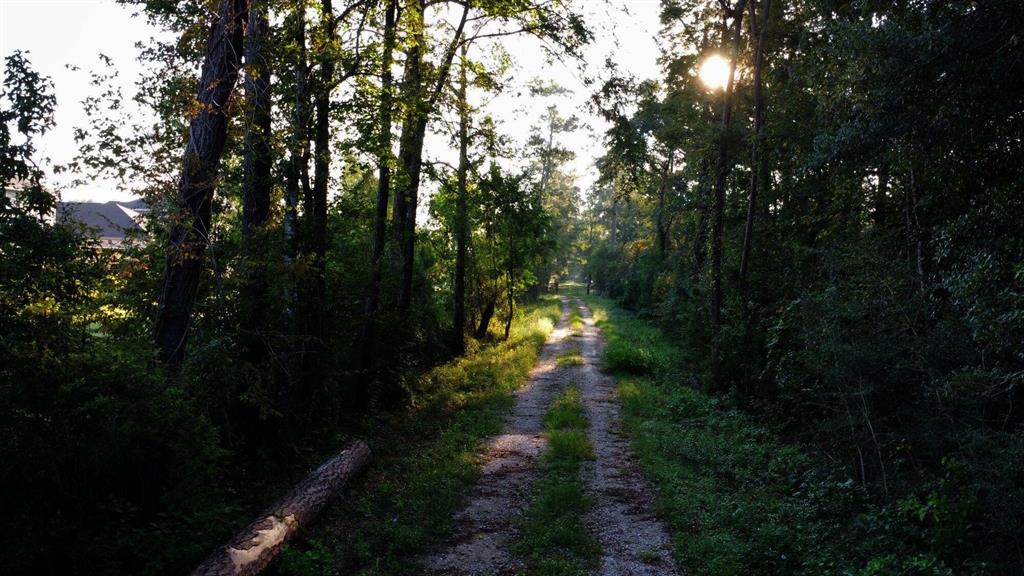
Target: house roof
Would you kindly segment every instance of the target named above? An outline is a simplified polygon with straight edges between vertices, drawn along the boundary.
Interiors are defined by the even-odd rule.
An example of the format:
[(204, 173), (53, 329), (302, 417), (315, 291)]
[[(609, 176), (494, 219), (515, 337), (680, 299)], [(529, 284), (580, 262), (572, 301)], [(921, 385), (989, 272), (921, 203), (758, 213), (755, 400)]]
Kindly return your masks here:
[(112, 201), (104, 203), (90, 202), (59, 202), (57, 209), (57, 218), (62, 219), (68, 219), (78, 222), (95, 231), (103, 247), (115, 247), (121, 244), (129, 231), (143, 230), (141, 216), (149, 209), (141, 199), (128, 202), (118, 202)]

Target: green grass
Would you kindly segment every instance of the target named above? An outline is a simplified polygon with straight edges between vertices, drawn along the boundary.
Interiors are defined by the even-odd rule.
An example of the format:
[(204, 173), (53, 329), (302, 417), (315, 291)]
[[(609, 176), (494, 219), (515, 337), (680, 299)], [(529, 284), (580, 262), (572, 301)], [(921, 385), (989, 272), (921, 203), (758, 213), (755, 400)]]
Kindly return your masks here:
[(659, 509), (672, 531), (674, 555), (690, 574), (722, 576), (738, 574), (812, 574), (841, 573), (828, 548), (844, 540), (836, 527), (819, 520), (826, 499), (809, 494), (827, 484), (812, 476), (806, 457), (794, 448), (777, 442), (768, 432), (734, 410), (726, 409), (717, 401), (686, 385), (676, 345), (654, 328), (612, 305), (611, 301), (591, 296), (586, 299), (608, 341), (603, 361), (605, 369), (617, 376), (619, 397), (623, 404), (624, 424), (645, 474), (657, 487)]
[(578, 307), (574, 305), (569, 319), (570, 327), (570, 337), (580, 337), (582, 336), (585, 325), (583, 318)]
[(552, 430), (549, 434), (549, 451), (551, 459), (573, 464), (593, 458), (593, 451), (585, 430), (571, 429), (573, 430)]
[(362, 480), (353, 486), (351, 499), (340, 498), (324, 512), (324, 516), (291, 547), (280, 566), (281, 573), (289, 575), (339, 574), (388, 575), (415, 572), (414, 558), (452, 531), (451, 517), (478, 476), (481, 442), (487, 437), (501, 431), (504, 417), (513, 404), (512, 392), (524, 382), (561, 312), (557, 298), (544, 298), (515, 320), (509, 340), (485, 347), (472, 354), (433, 369), (419, 378), (412, 407), (402, 413), (380, 416), (366, 427), (378, 434), (367, 439), (374, 453), (370, 468)]
[(582, 409), (582, 403), (580, 393), (577, 388), (570, 388), (560, 396), (551, 406), (545, 416), (544, 424), (548, 431), (556, 431), (576, 429), (586, 430), (588, 424)]
[(556, 360), (558, 367), (565, 367), (582, 365), (584, 361), (582, 356), (580, 347), (575, 346), (557, 355)]
[(560, 576), (585, 575), (596, 566), (600, 548), (583, 524), (583, 516), (590, 507), (580, 476), (580, 467), (583, 461), (593, 458), (593, 451), (586, 434), (587, 422), (579, 391), (571, 387), (556, 399), (545, 416), (546, 432), (550, 446), (543, 456), (533, 504), (526, 515), (513, 551), (525, 560), (528, 576)]

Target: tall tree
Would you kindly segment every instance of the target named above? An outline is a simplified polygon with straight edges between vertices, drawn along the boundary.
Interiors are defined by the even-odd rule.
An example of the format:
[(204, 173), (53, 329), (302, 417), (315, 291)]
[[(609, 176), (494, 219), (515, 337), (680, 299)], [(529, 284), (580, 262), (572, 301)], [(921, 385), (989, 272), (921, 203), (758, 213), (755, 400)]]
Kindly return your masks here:
[[(298, 251), (299, 232), (298, 227), (298, 210), (300, 197), (305, 198), (309, 196), (308, 158), (309, 154), (308, 124), (309, 97), (307, 89), (307, 50), (305, 0), (293, 0), (291, 15), (293, 28), (294, 58), (293, 65), (294, 99), (290, 121), (290, 142), (288, 175), (286, 180), (284, 233), (286, 238), (289, 262), (293, 260)], [(293, 306), (295, 302), (289, 302), (289, 307)]]
[[(746, 0), (738, 0), (734, 6), (726, 10), (723, 16), (722, 30), (723, 50), (728, 49), (730, 54), (727, 80), (722, 99), (722, 109), (718, 156), (712, 213), (711, 254), (711, 280), (710, 313), (712, 325), (717, 327), (721, 322), (722, 292), (722, 262), (725, 194), (727, 181), (732, 165), (729, 148), (729, 141), (732, 119), (736, 64), (739, 54), (742, 29), (742, 22)], [(730, 17), (732, 19), (731, 42), (727, 22)]]
[(461, 55), (459, 71), (459, 87), (457, 101), (459, 116), (458, 138), (459, 142), (459, 159), (457, 180), (456, 229), (456, 254), (454, 288), (453, 339), (453, 351), (460, 356), (465, 350), (465, 333), (466, 265), (469, 230), (468, 215), (468, 184), (469, 160), (468, 156), (470, 113), (467, 97), (467, 69), (468, 63), (467, 44), (463, 43), (461, 49)]
[(426, 46), (424, 11), (426, 7), (426, 0), (412, 0), (407, 8), (409, 24), (412, 32), (406, 56), (405, 76), (403, 87), (403, 101), (406, 108), (400, 139), (399, 161), (401, 176), (395, 184), (395, 203), (394, 210), (399, 239), (402, 264), (398, 306), (400, 311), (407, 311), (411, 307), (413, 285), (415, 252), (415, 228), (425, 135), (430, 113), (447, 83), (452, 63), (462, 38), (471, 3), (465, 3), (452, 39), (448, 44), (441, 61), (435, 68), (435, 77), (431, 86), (425, 86), (423, 54)]
[(337, 55), (335, 48), (336, 18), (334, 13), (332, 0), (320, 0), (320, 19), (319, 42), (316, 52), (320, 64), (314, 99), (313, 158), (314, 171), (311, 190), (304, 207), (306, 225), (305, 238), (306, 246), (314, 260), (317, 276), (315, 284), (318, 298), (323, 294), (326, 244), (327, 204), (331, 161), (330, 138), (330, 97), (335, 84), (335, 62)]
[(398, 0), (388, 0), (385, 13), (380, 63), (381, 89), (379, 104), (376, 149), (378, 173), (370, 263), (370, 279), (364, 310), (365, 319), (359, 345), (361, 349), (359, 362), (363, 369), (370, 367), (375, 347), (376, 328), (382, 279), (382, 261), (385, 251), (387, 224), (387, 215), (391, 186), (393, 108), (394, 104), (392, 68), (398, 22)]
[(208, 39), (196, 101), (199, 106), (189, 125), (189, 136), (183, 157), (177, 195), (177, 212), (173, 217), (166, 252), (166, 270), (154, 332), (154, 339), (162, 362), (171, 367), (179, 365), (184, 358), (187, 338), (209, 238), (213, 196), (227, 133), (227, 126), (231, 100), (239, 72), (243, 50), (243, 36), (247, 4), (245, 0), (221, 0)]
[(250, 266), (242, 296), (247, 311), (243, 318), (243, 336), (250, 359), (257, 360), (261, 354), (260, 333), (265, 329), (267, 301), (266, 274), (259, 263), (265, 262), (260, 247), (256, 245), (258, 233), (269, 219), (272, 183), (271, 178), (272, 155), (271, 138), (271, 73), (267, 51), (268, 11), (266, 0), (252, 0), (249, 10), (244, 56), (245, 60), (246, 128), (243, 168), (243, 208), (242, 221), (243, 247)]
[(763, 91), (762, 71), (764, 63), (772, 0), (763, 0), (759, 19), (756, 7), (757, 1), (750, 1), (751, 35), (757, 39), (753, 67), (753, 96), (754, 102), (753, 131), (750, 148), (751, 162), (751, 171), (748, 202), (739, 272), (741, 282), (745, 282), (748, 270), (750, 254), (752, 246), (759, 191), (767, 182), (767, 166), (763, 159), (765, 99)]

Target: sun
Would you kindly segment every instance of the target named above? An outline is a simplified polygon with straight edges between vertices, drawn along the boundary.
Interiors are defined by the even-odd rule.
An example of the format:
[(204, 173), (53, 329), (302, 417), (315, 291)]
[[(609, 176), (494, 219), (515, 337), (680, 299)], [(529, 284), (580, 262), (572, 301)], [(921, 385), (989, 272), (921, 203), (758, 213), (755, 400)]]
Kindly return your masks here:
[(702, 83), (711, 90), (726, 89), (730, 74), (730, 61), (718, 54), (712, 54), (705, 59), (701, 64), (698, 73), (698, 75)]

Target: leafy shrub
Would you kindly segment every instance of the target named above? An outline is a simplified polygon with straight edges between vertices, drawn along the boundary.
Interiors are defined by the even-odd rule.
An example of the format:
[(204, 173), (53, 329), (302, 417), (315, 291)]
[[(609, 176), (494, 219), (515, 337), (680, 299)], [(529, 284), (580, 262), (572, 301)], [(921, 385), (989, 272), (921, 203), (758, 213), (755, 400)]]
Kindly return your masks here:
[(608, 344), (604, 354), (604, 366), (607, 371), (639, 375), (651, 375), (657, 372), (657, 361), (652, 351), (646, 348), (634, 346), (621, 341), (617, 341)]

